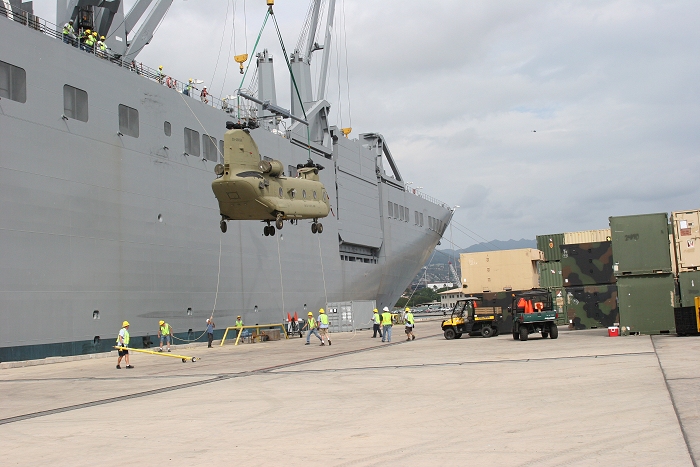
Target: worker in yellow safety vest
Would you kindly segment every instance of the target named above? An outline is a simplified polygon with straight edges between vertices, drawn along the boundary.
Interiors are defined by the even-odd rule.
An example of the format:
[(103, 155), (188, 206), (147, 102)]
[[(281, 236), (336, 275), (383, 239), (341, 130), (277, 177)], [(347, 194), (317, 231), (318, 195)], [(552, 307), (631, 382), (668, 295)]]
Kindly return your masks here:
[(167, 351), (171, 352), (170, 346), (172, 333), (171, 326), (163, 320), (159, 320), (159, 325), (158, 336), (160, 340), (160, 344), (159, 351), (162, 352), (163, 350), (163, 342), (166, 341)]
[[(116, 342), (119, 347), (128, 347), (130, 339), (130, 337), (128, 329), (130, 325), (128, 321), (123, 321), (122, 325), (122, 329), (119, 331)], [(121, 369), (120, 363), (123, 357), (127, 365), (126, 368), (129, 369), (135, 368), (129, 363), (129, 354), (128, 349), (118, 349), (118, 361), (116, 367), (117, 369)]]
[(383, 337), (383, 335), (381, 329), (381, 318), (377, 309), (375, 308), (373, 311), (373, 315), (372, 319), (373, 325), (373, 334), (372, 338), (376, 338), (377, 334), (378, 333), (379, 333), (379, 337)]
[(405, 324), (405, 332), (407, 336), (407, 341), (415, 340), (415, 336), (413, 332), (415, 325), (414, 317), (409, 307), (406, 307), (405, 310), (404, 320)]
[(382, 338), (382, 342), (391, 342), (392, 326), (392, 317), (389, 309), (386, 305), (383, 309), (382, 318), (382, 322), (383, 330), (384, 334)]
[(331, 343), (329, 332), (329, 321), (328, 317), (325, 313), (325, 311), (322, 307), (319, 311), (319, 328), (321, 339), (321, 346), (325, 345), (325, 340), (327, 340), (330, 347)]
[(305, 345), (310, 345), (310, 337), (312, 334), (316, 336), (319, 340), (319, 341), (323, 342), (317, 328), (318, 328), (318, 324), (315, 319), (312, 312), (308, 312), (308, 315), (304, 329), (307, 329), (306, 341)]

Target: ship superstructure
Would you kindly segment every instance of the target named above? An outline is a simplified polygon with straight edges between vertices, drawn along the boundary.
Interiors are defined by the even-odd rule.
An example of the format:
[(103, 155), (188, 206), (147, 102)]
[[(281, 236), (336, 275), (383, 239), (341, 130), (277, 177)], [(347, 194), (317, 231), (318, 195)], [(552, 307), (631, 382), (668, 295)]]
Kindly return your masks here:
[[(165, 85), (154, 70), (121, 57), (88, 53), (62, 40), (61, 30), (24, 10), (15, 1), (0, 3), (0, 262), (0, 361), (86, 353), (109, 350), (122, 321), (129, 320), (134, 338), (155, 334), (158, 319), (166, 319), (176, 331), (199, 335), (212, 311), (219, 329), (232, 325), (239, 314), (247, 324), (279, 322), (291, 311), (317, 310), (328, 302), (375, 299), (378, 307), (392, 306), (435, 248), (453, 213), (445, 204), (407, 187), (381, 133), (364, 133), (351, 140), (329, 122), (329, 103), (310, 94), (309, 59), (303, 51), (292, 56), (292, 67), (298, 82), (309, 128), (296, 120), (286, 128), (279, 125), (280, 115), (241, 97), (241, 103), (212, 99), (206, 104)], [(318, 174), (330, 197), (332, 214), (324, 220), (324, 235), (312, 235), (308, 225), (290, 225), (274, 237), (265, 237), (258, 221), (230, 221), (225, 235), (219, 230), (219, 208), (211, 187), (227, 121), (239, 118), (257, 122), (250, 131), (263, 157), (282, 161), (290, 178), (310, 154), (326, 168)], [(262, 50), (257, 56), (258, 100), (276, 105), (271, 55)], [(297, 97), (291, 100), (290, 114), (303, 114)]]

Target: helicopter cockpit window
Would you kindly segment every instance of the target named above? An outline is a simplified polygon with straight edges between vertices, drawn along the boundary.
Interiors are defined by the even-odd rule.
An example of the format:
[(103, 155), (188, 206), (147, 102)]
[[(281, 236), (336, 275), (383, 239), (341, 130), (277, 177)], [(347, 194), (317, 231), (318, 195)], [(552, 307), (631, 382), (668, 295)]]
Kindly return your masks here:
[(279, 189), (279, 197), (282, 198), (283, 198), (283, 189), (281, 186)]

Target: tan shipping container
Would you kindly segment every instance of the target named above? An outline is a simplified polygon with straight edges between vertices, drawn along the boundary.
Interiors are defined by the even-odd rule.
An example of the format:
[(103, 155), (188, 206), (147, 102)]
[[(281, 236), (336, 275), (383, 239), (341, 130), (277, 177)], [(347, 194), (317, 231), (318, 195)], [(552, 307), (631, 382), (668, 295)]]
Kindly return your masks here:
[(700, 210), (693, 210), (691, 211), (680, 211), (671, 213), (671, 221), (673, 229), (675, 256), (677, 265), (680, 272), (692, 270), (697, 270), (700, 266)]
[(460, 256), (463, 292), (468, 293), (495, 292), (513, 290), (528, 290), (539, 286), (537, 263), (544, 260), (544, 254), (537, 249), (527, 248), (526, 249), (508, 250), (471, 253), (462, 253)]
[(611, 241), (611, 231), (609, 227), (608, 229), (590, 230), (564, 233), (564, 244), (570, 245), (572, 244), (589, 243)]

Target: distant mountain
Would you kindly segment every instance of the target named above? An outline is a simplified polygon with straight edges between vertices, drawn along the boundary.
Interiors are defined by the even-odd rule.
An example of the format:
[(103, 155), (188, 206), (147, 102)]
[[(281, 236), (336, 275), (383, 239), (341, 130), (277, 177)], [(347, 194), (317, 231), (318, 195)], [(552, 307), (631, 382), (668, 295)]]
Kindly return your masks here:
[(433, 265), (440, 264), (447, 264), (449, 260), (455, 263), (459, 260), (460, 253), (467, 253), (493, 251), (508, 250), (526, 248), (537, 248), (537, 244), (535, 239), (525, 239), (515, 240), (511, 239), (506, 241), (495, 240), (476, 244), (464, 249), (458, 250), (447, 249), (441, 250), (435, 250), (435, 253), (429, 263)]

